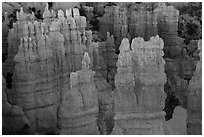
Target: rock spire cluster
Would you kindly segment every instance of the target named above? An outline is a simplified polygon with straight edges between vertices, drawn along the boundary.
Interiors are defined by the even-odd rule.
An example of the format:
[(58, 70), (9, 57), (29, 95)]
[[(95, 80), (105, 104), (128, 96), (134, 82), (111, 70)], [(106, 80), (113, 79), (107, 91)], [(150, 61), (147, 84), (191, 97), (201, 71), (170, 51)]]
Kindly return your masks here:
[(162, 49), (164, 44), (162, 40), (159, 36), (150, 37), (150, 41), (146, 42), (141, 37), (133, 39), (131, 46), (130, 47), (129, 40), (126, 38), (123, 39), (120, 46), (120, 53), (118, 58), (117, 67), (118, 67), (115, 82), (116, 89), (114, 99), (116, 116), (115, 117), (115, 126), (113, 130), (112, 134), (165, 134), (165, 122), (164, 117), (165, 113), (162, 111), (164, 106), (165, 95), (164, 90), (164, 84), (166, 81), (166, 76), (164, 72), (164, 66), (165, 62), (162, 57), (164, 55)]

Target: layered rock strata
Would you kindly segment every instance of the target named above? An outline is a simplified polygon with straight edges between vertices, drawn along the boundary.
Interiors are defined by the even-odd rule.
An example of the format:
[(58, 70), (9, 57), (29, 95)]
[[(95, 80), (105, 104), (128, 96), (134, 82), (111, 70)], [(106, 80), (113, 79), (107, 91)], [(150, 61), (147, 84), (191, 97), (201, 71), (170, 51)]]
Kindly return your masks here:
[(157, 21), (156, 14), (153, 10), (149, 11), (147, 10), (147, 6), (144, 4), (140, 4), (140, 6), (136, 7), (132, 12), (131, 10), (130, 16), (130, 20), (128, 24), (129, 25), (128, 30), (129, 28), (129, 33), (131, 37), (131, 38), (140, 37), (144, 38), (145, 41), (147, 41), (149, 40), (151, 36), (156, 36), (158, 31), (157, 28)]
[[(15, 64), (14, 60), (13, 59), (16, 54), (17, 54), (18, 50), (18, 46), (20, 43), (20, 38), (23, 37), (27, 37), (29, 36), (28, 32), (27, 32), (23, 30), (27, 30), (28, 26), (27, 24), (29, 21), (33, 22), (35, 18), (33, 11), (32, 14), (28, 14), (24, 13), (24, 12), (21, 6), (20, 12), (17, 11), (16, 14), (17, 21), (14, 23), (13, 24), (13, 28), (11, 29), (9, 29), (7, 40), (8, 40), (8, 45), (7, 52), (8, 54), (7, 59), (4, 65), (3, 66), (3, 75), (6, 76), (8, 72), (9, 73), (12, 74), (14, 70)], [(28, 22), (26, 23), (24, 22)]]
[(165, 134), (165, 128), (164, 117), (165, 113), (163, 112), (165, 95), (164, 90), (164, 84), (166, 81), (166, 76), (164, 72), (164, 66), (165, 62), (162, 57), (163, 53), (162, 49), (163, 47), (163, 43), (162, 39), (157, 36), (155, 37), (151, 37), (149, 42), (145, 42), (143, 38), (137, 38), (133, 39), (131, 46), (132, 50), (131, 51), (128, 39), (126, 38), (122, 40), (120, 48), (120, 53), (118, 58), (117, 67), (118, 67), (116, 76), (115, 81), (116, 88), (115, 95), (114, 99), (116, 116), (115, 117), (115, 126), (112, 134)]
[(191, 135), (201, 135), (202, 133), (202, 40), (199, 40), (198, 45), (198, 49), (200, 50), (200, 54), (199, 52), (200, 59), (196, 66), (196, 70), (194, 71), (193, 76), (189, 83), (187, 98), (187, 117), (188, 115), (187, 122), (187, 133)]
[(178, 23), (179, 11), (172, 6), (168, 6), (164, 3), (159, 3), (159, 6), (153, 11), (155, 12), (157, 16), (158, 30), (158, 35), (163, 39), (165, 46), (173, 46), (175, 45), (175, 41), (178, 36), (178, 31), (177, 33), (178, 27)]
[(108, 32), (113, 35), (114, 22), (113, 13), (113, 7), (109, 6), (107, 6), (105, 7), (105, 11), (104, 15), (100, 18), (99, 27), (100, 25), (99, 32), (99, 37), (100, 37), (105, 40), (107, 33)]
[(17, 18), (17, 22), (15, 23), (13, 23), (13, 28), (9, 30), (8, 37), (7, 36), (8, 44), (8, 48), (7, 50), (8, 54), (7, 59), (5, 63), (4, 69), (3, 70), (3, 74), (6, 75), (6, 73), (11, 72), (9, 73), (13, 73), (15, 64), (14, 63), (13, 59), (16, 54), (17, 54), (18, 50), (18, 46), (20, 43), (20, 37), (24, 35), (26, 37), (28, 35), (25, 31), (23, 34), (23, 27), (29, 27), (26, 25), (23, 26), (23, 21), (26, 19), (21, 17), (26, 15), (25, 14), (21, 8), (21, 11), (16, 13)]
[(30, 122), (31, 133), (40, 132), (44, 133), (48, 130), (54, 130), (57, 125), (57, 108), (59, 104), (60, 98), (60, 89), (59, 85), (60, 81), (59, 79), (60, 75), (58, 71), (63, 66), (59, 66), (57, 62), (53, 56), (52, 57), (53, 53), (51, 49), (51, 45), (49, 43), (49, 37), (42, 34), (34, 39), (26, 37), (21, 38), (21, 40), (18, 52), (14, 58), (15, 64), (15, 68), (13, 76), (12, 90), (9, 93), (9, 101), (19, 106), (23, 109), (26, 116)]
[[(86, 43), (85, 29), (86, 23), (86, 18), (79, 15), (78, 9), (73, 9), (73, 16), (70, 9), (67, 10), (67, 18), (64, 17), (63, 11), (59, 10), (57, 19), (55, 12), (49, 10), (47, 5), (43, 15), (44, 19), (43, 22), (33, 21), (35, 20), (27, 21), (23, 18), (24, 14), (21, 9), (20, 15), (17, 13), (19, 21), (17, 27), (14, 23), (14, 29), (10, 31), (12, 34), (8, 41), (12, 42), (10, 49), (12, 53), (9, 60), (14, 64), (12, 88), (8, 93), (8, 100), (13, 104), (15, 104), (22, 108), (30, 123), (29, 127), (32, 134), (38, 133), (43, 134), (50, 131), (55, 132), (57, 128), (57, 120), (58, 122), (57, 113), (59, 104), (61, 100), (61, 96), (69, 89), (69, 78), (71, 71), (75, 71), (82, 68), (81, 62), (83, 58), (83, 54), (87, 49), (86, 47), (90, 46), (90, 42)], [(14, 43), (13, 39), (20, 42), (19, 46), (13, 45), (18, 43)], [(14, 52), (17, 48), (17, 54)]]
[(70, 75), (70, 90), (67, 91), (63, 96), (62, 101), (60, 105), (58, 114), (59, 120), (58, 124), (59, 126), (59, 133), (62, 134), (84, 134), (82, 135), (89, 134), (99, 134), (99, 133), (96, 122), (96, 116), (98, 112), (98, 107), (97, 90), (94, 81), (94, 76), (95, 72), (91, 70), (90, 69), (90, 58), (87, 52), (85, 52), (84, 57), (82, 63), (82, 70), (80, 70), (76, 72), (72, 72)]
[(99, 110), (97, 122), (97, 124), (101, 134), (109, 134), (111, 133), (114, 126), (114, 107), (113, 96), (113, 92), (110, 85), (103, 76), (103, 71), (101, 71), (101, 64), (102, 60), (101, 59), (102, 57), (98, 49), (98, 46), (95, 46), (94, 49), (94, 60), (93, 64), (94, 68), (93, 69), (96, 73), (95, 72), (94, 80), (96, 87), (98, 96)]
[(98, 43), (99, 47), (99, 51), (102, 55), (106, 68), (103, 67), (105, 66), (100, 66), (105, 69), (106, 69), (106, 76), (103, 78), (107, 79), (108, 82), (111, 86), (113, 90), (115, 87), (115, 85), (114, 81), (117, 68), (116, 67), (117, 58), (118, 58), (116, 53), (114, 52), (116, 52), (115, 47), (113, 34), (111, 37), (109, 32), (107, 32), (107, 34), (106, 41), (104, 42), (100, 42)]
[(107, 75), (108, 71), (107, 70), (107, 66), (106, 61), (103, 55), (105, 55), (102, 53), (106, 51), (106, 44), (103, 42), (99, 42), (101, 43), (97, 43), (93, 44), (93, 59), (94, 57), (93, 64), (93, 70), (101, 73), (103, 78), (107, 80)]
[(122, 39), (122, 38), (127, 37), (128, 33), (128, 28), (127, 15), (127, 11), (126, 7), (122, 6), (106, 6), (105, 10), (105, 14), (101, 17), (100, 22), (99, 34), (101, 38), (105, 40), (106, 36), (107, 36), (107, 32), (110, 32), (111, 35), (114, 35), (115, 44), (116, 46), (116, 50), (118, 53), (119, 46)]
[[(2, 130), (3, 128), (2, 133), (5, 134), (29, 134), (29, 128), (30, 124), (27, 118), (26, 118), (22, 108), (18, 107), (20, 106), (10, 104), (7, 99), (7, 95), (8, 89), (6, 87), (6, 82), (3, 76), (2, 79)], [(14, 123), (16, 124), (13, 124)]]

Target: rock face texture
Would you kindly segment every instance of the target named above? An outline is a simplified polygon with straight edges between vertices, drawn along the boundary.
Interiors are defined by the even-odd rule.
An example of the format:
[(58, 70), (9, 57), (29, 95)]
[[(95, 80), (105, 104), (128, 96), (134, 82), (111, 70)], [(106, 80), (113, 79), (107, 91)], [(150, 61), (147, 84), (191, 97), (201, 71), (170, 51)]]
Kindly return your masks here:
[(9, 29), (9, 25), (8, 27), (9, 23), (8, 14), (9, 13), (5, 12), (4, 17), (4, 21), (2, 23), (2, 55), (3, 59), (2, 57), (2, 62), (5, 62), (6, 58), (7, 60), (7, 56), (8, 52), (7, 54), (8, 43), (7, 36), (8, 38)]
[[(3, 134), (167, 134), (168, 124), (165, 123), (164, 117), (168, 120), (162, 110), (172, 114), (175, 107), (170, 103), (170, 107), (174, 108), (170, 112), (164, 108), (165, 96), (164, 89), (168, 96), (175, 95), (180, 105), (187, 109), (188, 115), (187, 123), (188, 127), (188, 134), (201, 134), (202, 121), (201, 74), (201, 55), (198, 54), (201, 49), (201, 41), (193, 40), (187, 45), (184, 44), (184, 39), (178, 37), (178, 18), (179, 12), (174, 7), (161, 4), (154, 10), (146, 4), (130, 3), (92, 3), (93, 8), (87, 6), (87, 18), (80, 15), (81, 10), (76, 8), (72, 9), (65, 9), (66, 5), (55, 3), (51, 9), (59, 9), (58, 11), (50, 10), (48, 3), (19, 3), (15, 6), (21, 11), (16, 13), (17, 22), (13, 23), (13, 28), (9, 30), (8, 25), (9, 23), (7, 14), (5, 14), (5, 19), (2, 24), (3, 70), (3, 90), (2, 94), (3, 98), (2, 107), (3, 125)], [(39, 9), (46, 7), (43, 13), (43, 20), (36, 20), (34, 13), (26, 14), (20, 6), (26, 7), (25, 11), (28, 11), (28, 7), (40, 4)], [(92, 15), (96, 12), (101, 15), (99, 34), (102, 39), (98, 38), (95, 32), (89, 31), (89, 20), (97, 24), (96, 17)], [(165, 52), (165, 62), (162, 58)], [(131, 46), (129, 40), (133, 40)], [(106, 4), (116, 6), (105, 6)], [(196, 66), (198, 58), (200, 60)], [(178, 130), (175, 125), (174, 130)], [(7, 2), (6, 5), (12, 5)]]
[(166, 76), (164, 72), (164, 66), (165, 62), (162, 57), (163, 53), (162, 49), (163, 47), (163, 43), (162, 39), (157, 36), (155, 37), (151, 37), (150, 41), (146, 42), (141, 38), (137, 38), (133, 39), (131, 46), (132, 50), (131, 51), (128, 39), (126, 38), (122, 40), (120, 48), (120, 53), (118, 58), (117, 67), (118, 67), (116, 76), (115, 81), (116, 88), (114, 100), (115, 102), (115, 110), (116, 114), (115, 118), (116, 122), (112, 134), (165, 134), (164, 119), (165, 114), (162, 110), (164, 105), (165, 94), (163, 88), (166, 81)]
[[(186, 103), (187, 93), (186, 93), (188, 86), (188, 81), (182, 78), (181, 76), (182, 72), (184, 72), (181, 68), (181, 64), (183, 64), (182, 60), (181, 59), (175, 60), (169, 59), (164, 60), (166, 61), (165, 68), (165, 72), (167, 76), (167, 81), (165, 91), (167, 94), (167, 96), (175, 95), (179, 100), (179, 104), (185, 108), (186, 108)], [(188, 65), (186, 62), (186, 66), (189, 66), (191, 62)]]
[(140, 37), (144, 38), (145, 41), (147, 41), (149, 40), (151, 36), (156, 36), (158, 31), (157, 28), (157, 22), (156, 13), (152, 10), (148, 11), (147, 9), (147, 5), (145, 4), (140, 4), (139, 6), (135, 6), (134, 10), (132, 6), (131, 10), (132, 8), (133, 10), (130, 11), (131, 16), (130, 14), (129, 27), (129, 33), (131, 37), (131, 38)]
[[(14, 24), (14, 29), (10, 30), (11, 35), (8, 36), (9, 42), (9, 53), (8, 63), (13, 64), (6, 66), (12, 68), (13, 77), (12, 88), (7, 94), (8, 101), (20, 107), (28, 120), (30, 124), (29, 125), (30, 133), (33, 134), (37, 133), (44, 134), (51, 131), (55, 132), (57, 128), (58, 118), (58, 109), (62, 95), (69, 89), (70, 84), (69, 79), (71, 71), (75, 71), (81, 69), (83, 65), (81, 65), (84, 51), (90, 46), (90, 42), (85, 44), (86, 35), (85, 37), (85, 29), (86, 19), (80, 16), (78, 9), (73, 9), (73, 17), (71, 13), (71, 9), (67, 10), (67, 18), (65, 18), (61, 10), (58, 11), (58, 19), (54, 11), (49, 10), (47, 5), (43, 14), (44, 20), (41, 22), (23, 19), (27, 15), (23, 13), (22, 8), (20, 13), (17, 13), (18, 17), (17, 25)], [(93, 63), (93, 56), (92, 61)]]
[(94, 50), (94, 59), (93, 66), (94, 66), (93, 70), (96, 72), (94, 77), (94, 81), (96, 86), (98, 99), (99, 106), (99, 110), (97, 122), (97, 125), (99, 129), (101, 134), (109, 134), (111, 133), (114, 126), (114, 105), (113, 96), (113, 92), (110, 85), (103, 76), (101, 69), (101, 59), (102, 57), (98, 49), (98, 46), (96, 46)]
[(187, 99), (187, 117), (188, 115), (187, 122), (187, 133), (191, 135), (201, 135), (202, 133), (202, 40), (199, 40), (198, 45), (198, 49), (200, 50), (199, 57), (200, 55), (200, 60), (197, 64), (196, 69), (193, 74), (193, 76), (189, 83)]
[(155, 12), (157, 16), (158, 30), (158, 35), (163, 39), (165, 46), (174, 46), (175, 44), (174, 42), (178, 36), (177, 29), (178, 31), (178, 23), (179, 11), (177, 10), (172, 6), (168, 6), (164, 3), (159, 3), (159, 6), (153, 11)]
[[(94, 47), (94, 51), (93, 54), (94, 58), (98, 58), (95, 60), (94, 59), (93, 66), (94, 64), (93, 70), (97, 71), (101, 71), (99, 72), (101, 73), (103, 78), (107, 80), (108, 78), (107, 63), (106, 56), (107, 58), (106, 53), (106, 43), (104, 42), (97, 42)], [(98, 70), (97, 69), (98, 67)]]
[(29, 126), (30, 124), (27, 118), (26, 118), (22, 108), (18, 107), (20, 106), (10, 104), (7, 99), (7, 95), (8, 89), (6, 87), (6, 82), (3, 76), (2, 78), (2, 130), (3, 128), (2, 133), (5, 134), (28, 134), (29, 132)]
[[(179, 11), (172, 6), (168, 6), (164, 3), (159, 3), (159, 6), (153, 11), (156, 13), (158, 30), (158, 34), (164, 41), (164, 49), (166, 65), (165, 66), (165, 72), (167, 75), (167, 83), (164, 85), (169, 88), (165, 88), (165, 92), (166, 92), (168, 97), (167, 98), (172, 95), (176, 95), (174, 96), (179, 99), (179, 104), (186, 108), (186, 101), (187, 95), (186, 90), (188, 85), (188, 81), (190, 80), (195, 69), (196, 61), (197, 58), (193, 57), (190, 52), (193, 52), (195, 46), (191, 46), (194, 42), (188, 45), (184, 45), (184, 39), (178, 37), (178, 25)], [(165, 107), (165, 110), (167, 113), (168, 109), (167, 111)]]
[(105, 10), (105, 14), (101, 17), (100, 22), (99, 34), (101, 38), (105, 39), (107, 32), (110, 32), (111, 35), (114, 35), (114, 38), (116, 47), (116, 51), (118, 51), (121, 40), (125, 37), (127, 37), (128, 33), (128, 29), (127, 14), (127, 8), (121, 5), (122, 6), (106, 6)]
[(60, 134), (99, 134), (99, 132), (96, 123), (96, 113), (97, 115), (99, 109), (98, 108), (97, 91), (96, 87), (94, 83), (94, 71), (90, 70), (89, 71), (90, 59), (87, 52), (85, 52), (83, 61), (82, 62), (82, 70), (77, 71), (70, 74), (70, 90), (67, 91), (63, 96), (61, 104), (60, 104), (58, 116), (59, 116), (59, 120), (58, 124), (60, 129)]
[[(52, 56), (53, 52), (52, 53), (51, 46), (52, 46), (49, 42), (50, 40), (48, 36), (41, 33), (38, 37), (30, 38), (32, 37), (21, 37), (20, 42), (19, 48), (18, 52), (14, 58), (15, 64), (15, 71), (14, 69), (12, 88), (9, 94), (9, 101), (21, 107), (24, 111), (26, 116), (30, 121), (30, 125), (31, 133), (35, 133), (36, 131), (40, 132), (44, 132), (49, 129), (53, 131), (57, 124), (57, 108), (59, 104), (60, 98), (60, 91), (59, 87), (60, 79), (60, 74), (58, 70), (63, 67), (57, 64), (60, 59), (55, 62), (55, 57)], [(31, 23), (30, 26), (34, 26)], [(53, 70), (56, 69), (56, 71)]]
[(20, 43), (20, 38), (23, 37), (28, 37), (29, 33), (28, 32), (28, 25), (24, 22), (31, 21), (32, 19), (32, 14), (28, 14), (24, 13), (22, 7), (19, 13), (18, 11), (16, 14), (17, 18), (17, 22), (13, 23), (13, 28), (9, 30), (7, 39), (8, 41), (8, 48), (7, 50), (8, 54), (7, 59), (4, 66), (3, 67), (3, 74), (5, 76), (7, 72), (12, 73), (14, 72), (15, 63), (13, 59), (16, 54), (17, 54), (18, 50), (18, 46)]
[(117, 68), (116, 67), (117, 58), (118, 58), (116, 53), (114, 52), (116, 51), (115, 48), (114, 39), (113, 34), (111, 37), (109, 32), (107, 32), (107, 34), (106, 41), (104, 42), (99, 42), (99, 50), (101, 53), (104, 60), (104, 61), (106, 68), (103, 67), (105, 66), (100, 66), (103, 68), (107, 70), (106, 75), (104, 78), (107, 79), (108, 82), (108, 84), (109, 82), (112, 87), (113, 90), (115, 88), (115, 84), (114, 81)]

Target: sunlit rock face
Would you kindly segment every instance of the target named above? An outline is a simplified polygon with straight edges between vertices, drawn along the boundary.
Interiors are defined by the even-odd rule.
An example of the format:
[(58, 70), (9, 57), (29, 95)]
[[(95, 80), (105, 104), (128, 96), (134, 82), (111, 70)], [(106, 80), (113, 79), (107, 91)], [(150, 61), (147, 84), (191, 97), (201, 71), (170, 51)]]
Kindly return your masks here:
[(28, 37), (29, 35), (28, 30), (28, 26), (27, 24), (28, 22), (33, 20), (33, 14), (28, 14), (24, 13), (23, 9), (21, 8), (20, 12), (17, 12), (16, 14), (17, 18), (17, 22), (13, 23), (13, 28), (11, 29), (9, 29), (7, 40), (8, 40), (8, 46), (7, 50), (8, 54), (3, 71), (3, 74), (9, 73), (13, 73), (15, 64), (14, 63), (13, 59), (16, 54), (17, 54), (18, 50), (18, 46), (20, 43), (20, 38), (23, 37)]
[(182, 49), (183, 39), (179, 38), (178, 35), (178, 25), (179, 11), (172, 6), (168, 6), (164, 3), (159, 3), (159, 5), (154, 11), (156, 14), (158, 31), (158, 35), (163, 39), (165, 47), (164, 48), (165, 57), (172, 58), (181, 58), (182, 53)]
[(97, 90), (94, 81), (94, 76), (95, 72), (91, 70), (90, 69), (90, 57), (89, 57), (87, 52), (85, 52), (83, 61), (82, 62), (82, 70), (77, 71), (70, 74), (70, 90), (66, 90), (68, 91), (63, 95), (62, 101), (60, 105), (58, 114), (59, 118), (59, 122), (58, 123), (60, 132), (58, 133), (63, 134), (80, 134), (84, 135), (89, 134), (99, 134), (99, 129), (98, 131), (96, 120), (96, 116), (98, 112), (98, 107)]
[(199, 40), (198, 45), (198, 49), (200, 50), (199, 57), (200, 55), (200, 59), (196, 66), (196, 70), (194, 71), (193, 76), (189, 83), (187, 98), (187, 117), (188, 115), (187, 122), (187, 133), (193, 135), (201, 135), (202, 133), (202, 40)]
[[(58, 84), (61, 81), (55, 77), (61, 75), (57, 70), (59, 67), (52, 56), (53, 52), (52, 53), (51, 47), (50, 40), (48, 36), (41, 33), (39, 37), (20, 37), (20, 43), (18, 52), (14, 58), (15, 64), (15, 68), (13, 76), (13, 80), (11, 92), (9, 94), (9, 101), (21, 107), (24, 111), (26, 116), (30, 122), (31, 133), (40, 132), (44, 132), (50, 129), (54, 130), (57, 125), (57, 108), (59, 103), (60, 97), (60, 92)], [(29, 27), (34, 26), (32, 23)], [(30, 35), (32, 31), (28, 31)]]
[(48, 10), (48, 6), (47, 4), (43, 16), (43, 22), (38, 22), (31, 18), (28, 20), (24, 18), (28, 16), (21, 9), (20, 13), (17, 13), (18, 17), (18, 21), (14, 25), (14, 29), (10, 30), (11, 35), (9, 35), (10, 46), (9, 48), (10, 54), (8, 61), (13, 62), (11, 66), (6, 67), (11, 67), (13, 75), (12, 89), (8, 93), (8, 101), (22, 108), (30, 124), (29, 127), (31, 134), (45, 134), (48, 132), (57, 133), (58, 109), (62, 95), (69, 89), (69, 76), (71, 72), (82, 68), (81, 62), (83, 58), (83, 54), (90, 43), (85, 45), (85, 31), (86, 19), (80, 16), (78, 9), (73, 9), (73, 15), (67, 10), (67, 19), (63, 15), (63, 11), (59, 10), (58, 13), (58, 18), (56, 18), (56, 12)]
[(151, 36), (156, 36), (158, 31), (157, 28), (157, 20), (155, 12), (152, 10), (148, 11), (147, 9), (147, 5), (145, 4), (142, 4), (138, 5), (134, 5), (131, 7), (130, 14), (130, 20), (128, 24), (129, 26), (129, 33), (131, 37), (131, 38), (140, 37), (144, 38), (145, 41), (147, 41), (149, 40)]
[[(185, 46), (184, 39), (177, 37), (178, 23), (178, 12), (175, 8), (161, 4), (154, 10), (142, 3), (92, 3), (92, 7), (87, 8), (88, 11), (102, 15), (105, 11), (105, 13), (100, 20), (100, 29), (98, 33), (102, 38), (102, 41), (96, 38), (96, 34), (89, 30), (89, 20), (96, 17), (92, 15), (86, 18), (80, 15), (79, 9), (75, 8), (72, 9), (67, 7), (79, 6), (75, 3), (52, 3), (51, 8), (45, 3), (6, 2), (1, 5), (6, 6), (9, 14), (18, 8), (21, 11), (16, 13), (17, 21), (13, 24), (13, 28), (9, 30), (7, 15), (5, 14), (5, 19), (2, 23), (2, 36), (3, 74), (7, 83), (3, 78), (2, 127), (3, 134), (166, 134), (166, 124), (164, 121), (164, 113), (162, 109), (168, 113), (165, 109), (168, 105), (164, 106), (165, 95), (163, 91), (165, 82), (171, 89), (165, 91), (176, 96), (177, 105), (187, 108), (188, 116), (188, 134), (201, 134), (201, 82), (201, 60), (196, 64), (199, 58), (198, 40), (191, 40), (189, 44)], [(38, 20), (33, 13), (26, 14), (32, 10), (28, 7), (36, 7), (37, 10), (41, 9), (43, 20)], [(154, 37), (158, 33), (164, 40), (164, 44), (158, 36)], [(162, 60), (163, 53), (164, 50), (166, 63)], [(164, 63), (167, 79), (164, 73)], [(107, 4), (116, 6), (103, 6)], [(135, 7), (131, 5), (141, 5)], [(132, 41), (131, 47), (129, 41)], [(173, 106), (174, 102), (169, 104)], [(92, 42), (95, 40), (100, 42)], [(3, 57), (8, 53), (8, 56)], [(175, 107), (172, 110), (172, 114)]]
[(115, 126), (113, 130), (112, 134), (165, 134), (164, 119), (165, 114), (162, 110), (164, 106), (165, 93), (163, 88), (166, 81), (166, 76), (164, 72), (164, 66), (165, 62), (162, 57), (163, 53), (162, 49), (164, 44), (161, 38), (157, 37), (151, 37), (149, 42), (145, 42), (141, 37), (133, 39), (130, 51), (130, 45), (128, 39), (126, 38), (122, 40), (120, 48), (120, 53), (118, 57), (117, 68), (118, 66), (115, 82), (116, 87), (114, 99), (116, 116), (115, 117)]

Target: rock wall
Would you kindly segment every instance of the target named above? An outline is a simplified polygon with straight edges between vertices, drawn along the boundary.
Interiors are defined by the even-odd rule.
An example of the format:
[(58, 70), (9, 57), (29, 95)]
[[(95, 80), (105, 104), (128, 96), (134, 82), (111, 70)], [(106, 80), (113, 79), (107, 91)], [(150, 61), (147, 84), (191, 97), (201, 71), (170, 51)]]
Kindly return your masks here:
[(14, 56), (17, 54), (18, 50), (18, 46), (20, 43), (20, 38), (23, 37), (28, 37), (29, 33), (25, 31), (29, 30), (28, 29), (28, 25), (27, 25), (23, 22), (33, 21), (34, 19), (34, 15), (32, 14), (28, 14), (24, 13), (23, 9), (21, 8), (20, 12), (16, 12), (17, 22), (13, 23), (13, 28), (11, 29), (9, 29), (7, 40), (8, 42), (8, 50), (7, 48), (8, 56), (4, 66), (3, 67), (3, 74), (5, 77), (6, 73), (13, 73), (15, 65), (14, 61), (13, 60)]
[(157, 22), (156, 13), (152, 10), (153, 11), (148, 11), (147, 9), (147, 5), (145, 4), (140, 4), (140, 5), (135, 7), (133, 10), (129, 11), (130, 13), (129, 27), (128, 26), (129, 32), (129, 33), (132, 39), (136, 37), (140, 37), (144, 38), (145, 41), (147, 41), (149, 40), (151, 36), (156, 36), (158, 33), (157, 26)]
[(70, 75), (70, 90), (67, 91), (63, 96), (62, 101), (60, 105), (58, 114), (59, 118), (59, 122), (58, 123), (60, 132), (58, 133), (63, 134), (84, 134), (82, 135), (89, 134), (99, 134), (99, 132), (96, 123), (96, 116), (98, 112), (98, 108), (97, 91), (96, 87), (94, 83), (94, 71), (90, 70), (89, 66), (90, 64), (90, 59), (87, 52), (85, 52), (83, 61), (82, 62), (82, 70), (80, 70), (76, 72), (72, 72)]
[(116, 47), (116, 52), (118, 52), (119, 46), (122, 39), (122, 38), (127, 37), (128, 33), (128, 28), (127, 15), (127, 11), (126, 7), (122, 6), (106, 6), (105, 10), (105, 14), (100, 18), (100, 22), (99, 24), (100, 26), (99, 31), (99, 35), (103, 40), (107, 36), (107, 32), (110, 32), (111, 35), (114, 35), (114, 38)]
[(175, 46), (175, 41), (178, 36), (177, 29), (178, 31), (178, 23), (179, 11), (172, 6), (168, 6), (164, 3), (159, 3), (159, 6), (153, 11), (156, 13), (158, 26), (158, 35), (163, 39), (165, 46)]
[[(3, 76), (2, 77), (2, 134), (29, 134), (29, 126), (30, 124), (27, 118), (26, 118), (22, 108), (18, 107), (20, 106), (10, 104), (7, 99), (7, 95), (8, 89), (6, 87), (6, 82)], [(16, 124), (13, 124), (14, 123)]]
[[(188, 85), (188, 81), (190, 80), (195, 69), (196, 60), (193, 56), (191, 52), (192, 52), (194, 46), (190, 46), (195, 42), (191, 41), (193, 42), (187, 46), (184, 42), (184, 39), (178, 37), (178, 25), (179, 11), (172, 6), (168, 6), (164, 3), (159, 3), (159, 6), (153, 11), (156, 13), (158, 26), (158, 34), (164, 41), (164, 51), (166, 63), (165, 67), (165, 71), (167, 75), (167, 83), (164, 85), (169, 89), (165, 88), (165, 91), (169, 97), (171, 95), (175, 95), (175, 97), (179, 99), (179, 103), (176, 105), (182, 105), (185, 109), (187, 104), (186, 103), (187, 95), (186, 90)], [(169, 110), (165, 110), (166, 112)], [(173, 109), (172, 112), (170, 113), (173, 113)]]
[[(85, 33), (86, 19), (80, 16), (78, 9), (73, 9), (73, 16), (69, 8), (66, 13), (67, 18), (64, 17), (63, 11), (59, 10), (57, 19), (55, 12), (49, 10), (47, 5), (43, 15), (44, 19), (42, 23), (34, 20), (28, 20), (24, 19), (25, 14), (21, 11), (18, 15), (17, 25), (14, 24), (14, 29), (10, 31), (13, 35), (9, 35), (10, 48), (10, 62), (12, 62), (13, 77), (12, 88), (8, 93), (8, 100), (13, 104), (15, 104), (22, 108), (30, 123), (29, 127), (31, 134), (39, 133), (40, 134), (45, 134), (48, 132), (57, 132), (58, 115), (57, 112), (63, 94), (66, 93), (69, 88), (70, 73), (82, 68), (81, 62), (83, 58), (83, 54), (87, 49), (93, 57), (93, 50), (90, 50), (91, 45), (91, 41)], [(89, 42), (85, 43), (87, 38)], [(20, 43), (18, 47), (18, 39)], [(93, 63), (89, 66), (93, 67)], [(8, 65), (7, 67), (12, 67)]]
[(58, 71), (62, 68), (61, 64), (57, 63), (61, 61), (60, 57), (56, 59), (53, 55), (56, 53), (51, 50), (52, 43), (48, 43), (52, 40), (50, 37), (41, 33), (34, 38), (28, 37), (21, 37), (20, 44), (18, 52), (14, 58), (15, 64), (15, 68), (14, 72), (13, 77), (12, 89), (9, 95), (10, 102), (19, 106), (24, 110), (25, 114), (29, 120), (31, 124), (31, 133), (40, 132), (46, 132), (47, 129), (53, 130), (57, 125), (57, 108), (59, 104), (60, 98), (60, 82), (61, 84), (60, 73), (62, 72)]
[[(103, 76), (103, 70), (101, 66), (101, 64), (103, 60), (101, 60), (102, 57), (98, 49), (98, 45), (94, 49), (94, 60), (93, 64), (94, 68), (93, 69), (96, 73), (95, 72), (94, 81), (96, 86), (98, 98), (99, 108), (98, 118), (97, 121), (97, 125), (99, 129), (101, 134), (109, 134), (111, 133), (114, 126), (114, 107), (113, 96), (113, 92), (110, 85), (107, 81)], [(97, 45), (99, 44), (95, 44)]]
[(105, 8), (105, 12), (103, 16), (101, 17), (99, 21), (100, 21), (99, 24), (100, 28), (99, 29), (99, 34), (98, 32), (99, 37), (100, 37), (105, 40), (106, 36), (107, 36), (107, 32), (111, 32), (109, 33), (113, 35), (114, 21), (113, 14), (113, 10), (114, 8), (110, 6), (106, 6)]
[(145, 42), (143, 38), (137, 38), (133, 39), (131, 46), (131, 51), (128, 39), (126, 38), (122, 40), (120, 48), (120, 53), (118, 58), (117, 67), (118, 67), (116, 76), (115, 81), (116, 88), (114, 100), (115, 102), (115, 108), (116, 114), (115, 118), (116, 122), (112, 134), (165, 134), (165, 124), (164, 117), (165, 113), (163, 112), (165, 95), (164, 90), (164, 84), (166, 81), (166, 76), (164, 72), (164, 66), (165, 62), (162, 57), (163, 53), (162, 49), (163, 47), (163, 43), (162, 39), (157, 36), (155, 37), (151, 37), (149, 42)]
[(193, 76), (189, 83), (188, 89), (187, 100), (187, 117), (188, 115), (187, 122), (187, 133), (191, 135), (201, 135), (202, 133), (202, 40), (199, 40), (198, 45), (198, 49), (200, 50), (199, 57), (200, 55), (200, 59), (196, 66), (196, 70), (194, 71)]

